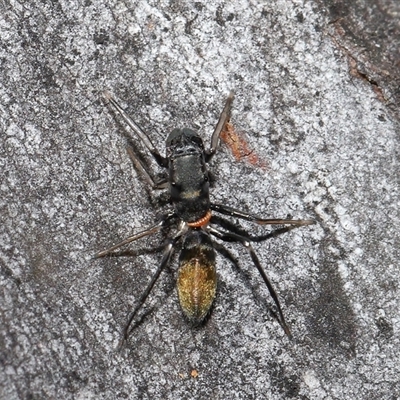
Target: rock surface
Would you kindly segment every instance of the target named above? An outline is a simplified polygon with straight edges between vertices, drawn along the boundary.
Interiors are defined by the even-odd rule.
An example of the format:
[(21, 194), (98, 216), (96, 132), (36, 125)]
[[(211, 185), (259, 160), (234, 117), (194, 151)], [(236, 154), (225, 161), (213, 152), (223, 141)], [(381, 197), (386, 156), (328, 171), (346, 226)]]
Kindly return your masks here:
[[(7, 399), (394, 399), (400, 397), (399, 204), (399, 90), (400, 7), (397, 1), (368, 1), (346, 7), (335, 1), (306, 2), (290, 0), (214, 2), (123, 1), (15, 2), (0, 2), (0, 62), (2, 73), (0, 85), (0, 265), (1, 351), (0, 398)], [(167, 206), (163, 193), (152, 193), (135, 171), (126, 152), (126, 137), (123, 127), (100, 100), (102, 91), (109, 89), (162, 152), (167, 134), (175, 127), (197, 128), (207, 144), (230, 88), (236, 92), (232, 118), (233, 127), (262, 162), (254, 163), (236, 158), (222, 145), (210, 166), (216, 178), (211, 199), (267, 217), (314, 218), (317, 223), (253, 245), (279, 295), (293, 338), (290, 342), (269, 311), (273, 303), (245, 249), (236, 243), (225, 245), (237, 260), (236, 265), (218, 256), (219, 288), (213, 311), (205, 327), (194, 329), (187, 324), (179, 309), (175, 287), (177, 260), (163, 273), (138, 318), (138, 325), (126, 345), (117, 351), (127, 316), (161, 260), (162, 236), (157, 235), (124, 248), (113, 257), (93, 260), (93, 254), (152, 224)], [(243, 222), (242, 226), (256, 235), (266, 231)]]

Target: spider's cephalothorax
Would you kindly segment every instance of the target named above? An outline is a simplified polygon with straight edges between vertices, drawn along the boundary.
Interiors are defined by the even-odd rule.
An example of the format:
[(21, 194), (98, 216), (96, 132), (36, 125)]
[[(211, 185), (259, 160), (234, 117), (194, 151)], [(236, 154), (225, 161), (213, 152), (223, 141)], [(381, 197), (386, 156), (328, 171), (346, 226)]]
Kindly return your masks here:
[(203, 142), (196, 132), (189, 129), (176, 129), (171, 132), (166, 142), (168, 165), (168, 177), (171, 200), (174, 205), (177, 216), (184, 221), (191, 223), (197, 221), (206, 215), (210, 209), (209, 190), (209, 178), (207, 169)]
[(156, 224), (97, 254), (96, 257), (103, 257), (124, 245), (173, 225), (177, 225), (176, 234), (167, 238), (161, 262), (157, 270), (130, 315), (124, 331), (124, 339), (128, 338), (132, 321), (150, 293), (160, 274), (168, 263), (177, 244), (181, 241), (181, 249), (177, 282), (178, 294), (181, 307), (187, 319), (195, 324), (201, 323), (209, 312), (215, 298), (217, 283), (214, 246), (224, 255), (231, 257), (228, 251), (219, 243), (213, 242), (211, 235), (225, 242), (239, 242), (247, 249), (253, 262), (264, 281), (276, 305), (279, 316), (278, 320), (289, 337), (290, 331), (285, 321), (277, 295), (251, 246), (251, 242), (261, 242), (291, 228), (289, 227), (261, 236), (252, 236), (243, 233), (243, 229), (221, 216), (214, 216), (212, 212), (250, 221), (260, 225), (286, 225), (299, 226), (312, 224), (313, 220), (271, 219), (263, 219), (243, 211), (224, 205), (210, 202), (209, 191), (209, 175), (207, 164), (215, 153), (219, 142), (220, 135), (225, 125), (229, 121), (231, 107), (234, 96), (231, 91), (211, 138), (211, 147), (205, 151), (202, 140), (195, 131), (186, 128), (173, 130), (167, 138), (166, 147), (166, 157), (161, 156), (147, 135), (130, 118), (109, 93), (104, 93), (104, 98), (125, 121), (160, 166), (167, 169), (169, 175), (166, 179), (156, 182), (146, 166), (135, 153), (132, 148), (128, 146), (128, 152), (136, 168), (153, 189), (169, 189), (173, 210), (162, 216)]

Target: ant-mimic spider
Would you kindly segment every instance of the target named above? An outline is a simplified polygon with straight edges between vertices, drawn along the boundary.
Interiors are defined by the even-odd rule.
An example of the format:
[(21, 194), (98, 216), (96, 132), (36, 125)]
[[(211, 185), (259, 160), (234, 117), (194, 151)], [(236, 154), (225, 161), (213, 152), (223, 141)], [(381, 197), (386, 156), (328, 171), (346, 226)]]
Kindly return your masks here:
[[(139, 239), (156, 233), (175, 224), (178, 228), (173, 236), (167, 238), (160, 264), (129, 317), (124, 330), (124, 339), (127, 339), (132, 330), (131, 325), (135, 316), (146, 300), (163, 269), (167, 266), (176, 245), (181, 241), (177, 287), (180, 304), (184, 314), (192, 323), (197, 324), (203, 322), (210, 310), (216, 295), (217, 279), (215, 260), (215, 248), (226, 256), (228, 251), (221, 251), (222, 245), (212, 240), (212, 236), (227, 242), (239, 242), (246, 248), (266, 285), (279, 313), (279, 318), (275, 315), (287, 335), (291, 336), (289, 328), (286, 323), (277, 295), (252, 247), (250, 242), (260, 242), (295, 227), (313, 224), (313, 220), (273, 219), (263, 219), (243, 211), (221, 204), (211, 203), (209, 194), (210, 176), (207, 165), (216, 152), (221, 133), (229, 120), (234, 93), (230, 92), (211, 139), (210, 149), (204, 149), (203, 141), (195, 131), (187, 128), (173, 130), (169, 135), (166, 142), (166, 157), (160, 155), (148, 136), (125, 112), (109, 93), (105, 92), (103, 96), (106, 102), (119, 114), (150, 153), (160, 167), (167, 169), (168, 177), (160, 181), (155, 180), (149, 170), (132, 148), (128, 146), (128, 153), (136, 169), (140, 172), (147, 183), (154, 189), (168, 189), (173, 210), (161, 216), (156, 224), (97, 254), (96, 258), (106, 256), (122, 246)], [(212, 213), (227, 215), (262, 225), (293, 225), (262, 236), (255, 237), (244, 233), (242, 229), (225, 219)]]

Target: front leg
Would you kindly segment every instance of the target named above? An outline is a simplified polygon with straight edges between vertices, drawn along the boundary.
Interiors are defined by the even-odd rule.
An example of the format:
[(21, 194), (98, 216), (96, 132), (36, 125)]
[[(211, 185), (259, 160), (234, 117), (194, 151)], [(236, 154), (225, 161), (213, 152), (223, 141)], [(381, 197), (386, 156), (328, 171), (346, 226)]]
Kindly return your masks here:
[(107, 90), (103, 94), (104, 101), (112, 107), (114, 111), (120, 115), (135, 134), (141, 141), (149, 151), (159, 165), (165, 168), (168, 166), (168, 160), (160, 154), (153, 144), (148, 136), (129, 116)]
[(221, 132), (222, 132), (227, 122), (230, 120), (232, 103), (234, 99), (234, 92), (231, 90), (227, 99), (223, 110), (220, 115), (218, 122), (211, 138), (211, 144), (210, 149), (206, 151), (206, 162), (209, 162), (216, 151), (218, 144)]

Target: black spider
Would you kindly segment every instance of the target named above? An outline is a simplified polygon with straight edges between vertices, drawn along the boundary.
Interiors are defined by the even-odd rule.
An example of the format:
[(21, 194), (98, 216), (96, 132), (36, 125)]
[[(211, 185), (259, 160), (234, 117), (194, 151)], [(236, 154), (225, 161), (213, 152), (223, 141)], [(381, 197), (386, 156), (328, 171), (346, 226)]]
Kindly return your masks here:
[[(161, 272), (166, 266), (178, 241), (182, 241), (177, 284), (180, 305), (185, 315), (191, 322), (198, 324), (202, 322), (209, 312), (215, 297), (217, 284), (215, 261), (215, 246), (220, 250), (220, 246), (213, 242), (211, 236), (230, 242), (239, 242), (246, 248), (265, 283), (276, 305), (280, 318), (280, 323), (286, 333), (290, 338), (290, 331), (287, 325), (276, 293), (258, 259), (251, 245), (250, 241), (263, 241), (275, 235), (277, 231), (258, 237), (251, 237), (233, 224), (213, 212), (246, 220), (261, 225), (287, 225), (298, 226), (314, 224), (313, 220), (271, 219), (263, 219), (243, 211), (220, 204), (211, 203), (209, 196), (209, 175), (207, 164), (215, 154), (221, 133), (229, 119), (234, 93), (230, 93), (212, 136), (210, 149), (205, 150), (202, 139), (191, 129), (174, 129), (167, 138), (165, 157), (161, 156), (147, 135), (130, 118), (107, 91), (103, 97), (125, 121), (154, 158), (158, 165), (168, 170), (168, 178), (156, 183), (145, 165), (130, 146), (128, 152), (136, 168), (153, 189), (168, 189), (174, 209), (161, 217), (157, 223), (150, 227), (97, 254), (96, 257), (103, 257), (124, 245), (157, 232), (165, 228), (177, 223), (177, 232), (171, 237), (167, 238), (161, 262), (146, 289), (139, 299), (135, 308), (130, 314), (124, 330), (124, 340), (128, 338), (132, 321), (151, 291)], [(279, 232), (287, 231), (291, 228), (283, 228)]]

